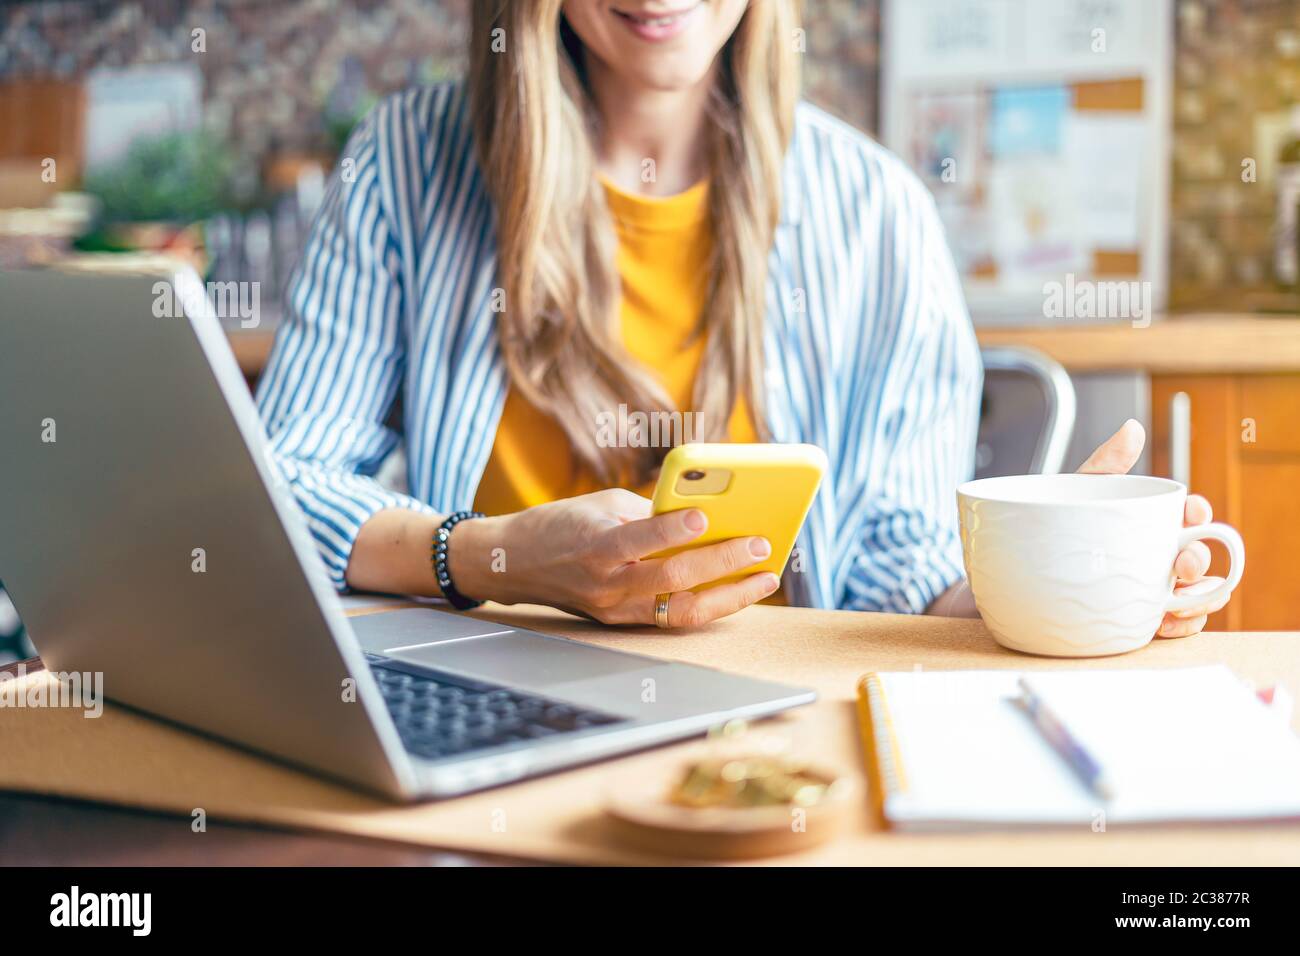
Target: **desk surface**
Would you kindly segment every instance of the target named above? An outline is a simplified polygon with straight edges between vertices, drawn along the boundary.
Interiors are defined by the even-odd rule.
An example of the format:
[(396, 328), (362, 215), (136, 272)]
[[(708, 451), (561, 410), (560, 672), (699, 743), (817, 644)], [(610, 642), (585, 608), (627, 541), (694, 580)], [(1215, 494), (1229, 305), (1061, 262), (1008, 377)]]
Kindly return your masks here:
[(196, 840), (186, 819), (156, 813), (28, 794), (0, 793), (0, 865), (15, 866), (436, 866), (487, 866), (527, 864), (523, 861), (480, 854), (458, 853), (365, 839), (211, 821), (202, 840)]
[[(1287, 633), (1209, 634), (1178, 641), (1159, 641), (1135, 654), (1090, 661), (1056, 661), (1015, 655), (998, 647), (978, 622), (758, 606), (692, 636), (641, 629), (611, 632), (542, 608), (486, 608), (479, 615), (636, 652), (700, 663), (817, 688), (820, 702), (764, 724), (765, 732), (786, 735), (802, 755), (861, 778), (861, 761), (852, 705), (856, 677), (870, 669), (998, 669), (1175, 667), (1221, 661), (1259, 685), (1281, 682), (1300, 691), (1300, 635)], [(398, 809), (368, 802), (334, 786), (204, 741), (201, 757), (211, 775), (203, 786), (212, 819), (227, 817), (273, 825), (292, 823), (332, 831), (345, 860), (358, 835), (422, 843), (425, 856), (434, 848), (542, 860), (624, 862), (646, 861), (617, 847), (600, 811), (604, 794), (612, 780), (670, 774), (700, 743), (677, 745), (438, 804)], [(1300, 825), (1116, 828), (1102, 834), (1069, 830), (902, 835), (877, 830), (864, 805), (850, 832), (834, 844), (776, 862), (855, 864), (1110, 864), (1115, 865), (1300, 864)], [(28, 745), (27, 759), (0, 766), (0, 789), (39, 790), (180, 812), (193, 796), (167, 776), (173, 747), (200, 748), (187, 733), (158, 729), (151, 754), (137, 755), (120, 746), (106, 754), (79, 747), (76, 773), (44, 765), (40, 772), (53, 775), (52, 787), (40, 787), (32, 764), (49, 763)], [(17, 813), (43, 822), (47, 806), (26, 797), (0, 805), (0, 821)], [(156, 774), (145, 789), (101, 778), (126, 761), (136, 774)], [(509, 816), (507, 832), (489, 835), (487, 822), (495, 812)], [(238, 786), (214, 779), (216, 769), (240, 775)], [(303, 852), (304, 843), (283, 843), (285, 858)], [(115, 731), (101, 718), (101, 741), (112, 741)], [(120, 817), (104, 816), (102, 828), (118, 827)], [(22, 755), (25, 744), (19, 739), (9, 754)]]
[[(441, 866), (490, 866), (526, 864), (533, 862), (482, 854), (460, 853), (318, 832), (294, 831), (218, 821), (210, 821), (203, 841), (195, 841), (188, 819), (153, 812), (30, 793), (0, 792), (0, 864), (15, 866)], [(1, 667), (0, 671), (30, 673), (42, 667), (38, 658)]]

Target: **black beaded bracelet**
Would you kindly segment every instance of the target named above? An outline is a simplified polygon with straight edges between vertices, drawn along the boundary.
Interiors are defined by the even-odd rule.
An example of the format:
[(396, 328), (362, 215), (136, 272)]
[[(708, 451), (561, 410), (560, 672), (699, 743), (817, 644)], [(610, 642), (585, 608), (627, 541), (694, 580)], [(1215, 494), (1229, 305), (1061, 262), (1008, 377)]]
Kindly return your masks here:
[(461, 594), (455, 587), (451, 577), (448, 565), (448, 544), (452, 529), (463, 520), (485, 517), (482, 512), (460, 511), (448, 516), (434, 533), (431, 546), (431, 561), (434, 573), (444, 598), (457, 610), (468, 610), (483, 605), (483, 601), (470, 599)]

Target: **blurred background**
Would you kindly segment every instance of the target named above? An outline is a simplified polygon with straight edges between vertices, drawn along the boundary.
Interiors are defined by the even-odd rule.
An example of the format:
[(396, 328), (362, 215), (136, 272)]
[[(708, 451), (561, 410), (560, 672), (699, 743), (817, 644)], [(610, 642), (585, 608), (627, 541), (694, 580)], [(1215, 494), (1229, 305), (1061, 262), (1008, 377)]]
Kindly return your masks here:
[[(1300, 274), (1296, 224), (1300, 193), (1300, 0), (804, 0), (805, 96), (899, 152), (934, 190), (967, 285), (983, 346), (1027, 350), (1067, 373), (1075, 409), (1062, 464), (1070, 469), (1126, 416), (1144, 421), (1152, 438), (1141, 469), (1190, 481), (1246, 536), (1252, 567), (1237, 597), (1211, 628), (1300, 628), (1289, 568), (1290, 543), (1273, 529), (1300, 526), (1300, 427)], [(161, 269), (184, 261), (210, 280), (261, 283), (257, 323), (230, 321), (231, 345), (252, 384), (268, 352), (282, 291), (348, 131), (381, 96), (404, 87), (458, 77), (465, 62), (468, 0), (53, 0), (0, 6), (0, 268)], [(1051, 308), (1044, 282), (1137, 282), (1152, 296), (1147, 313)], [(1036, 427), (1018, 418), (1029, 399), (991, 374), (985, 409), (988, 431), (1013, 437)], [(16, 613), (0, 598), (0, 653), (22, 653)], [(980, 468), (990, 469), (995, 442), (982, 440)]]

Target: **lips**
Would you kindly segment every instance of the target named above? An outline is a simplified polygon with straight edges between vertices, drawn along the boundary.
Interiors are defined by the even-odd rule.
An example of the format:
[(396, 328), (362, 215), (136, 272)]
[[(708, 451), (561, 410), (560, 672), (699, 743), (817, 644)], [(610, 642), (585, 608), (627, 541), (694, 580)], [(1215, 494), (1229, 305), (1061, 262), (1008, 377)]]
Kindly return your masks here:
[(666, 26), (689, 13), (691, 8), (662, 14), (637, 14), (615, 9), (616, 14), (634, 23), (647, 26)]
[(651, 10), (633, 13), (613, 7), (613, 13), (635, 34), (645, 40), (657, 41), (669, 39), (679, 34), (686, 26), (689, 18), (698, 7), (698, 2), (686, 8), (664, 11)]

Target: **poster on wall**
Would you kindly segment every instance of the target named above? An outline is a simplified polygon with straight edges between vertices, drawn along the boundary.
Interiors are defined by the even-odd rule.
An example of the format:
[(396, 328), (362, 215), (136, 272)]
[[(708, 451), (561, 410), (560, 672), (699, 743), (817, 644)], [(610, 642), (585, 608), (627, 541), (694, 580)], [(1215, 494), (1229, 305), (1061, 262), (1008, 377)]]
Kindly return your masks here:
[(1148, 283), (1145, 301), (1163, 304), (1166, 280), (1164, 223), (1168, 205), (1167, 161), (1173, 5), (1167, 0), (1138, 4), (1116, 0), (886, 0), (882, 138), (919, 174), (935, 196), (976, 320), (1044, 322), (1045, 286), (1055, 282), (1118, 281)]

